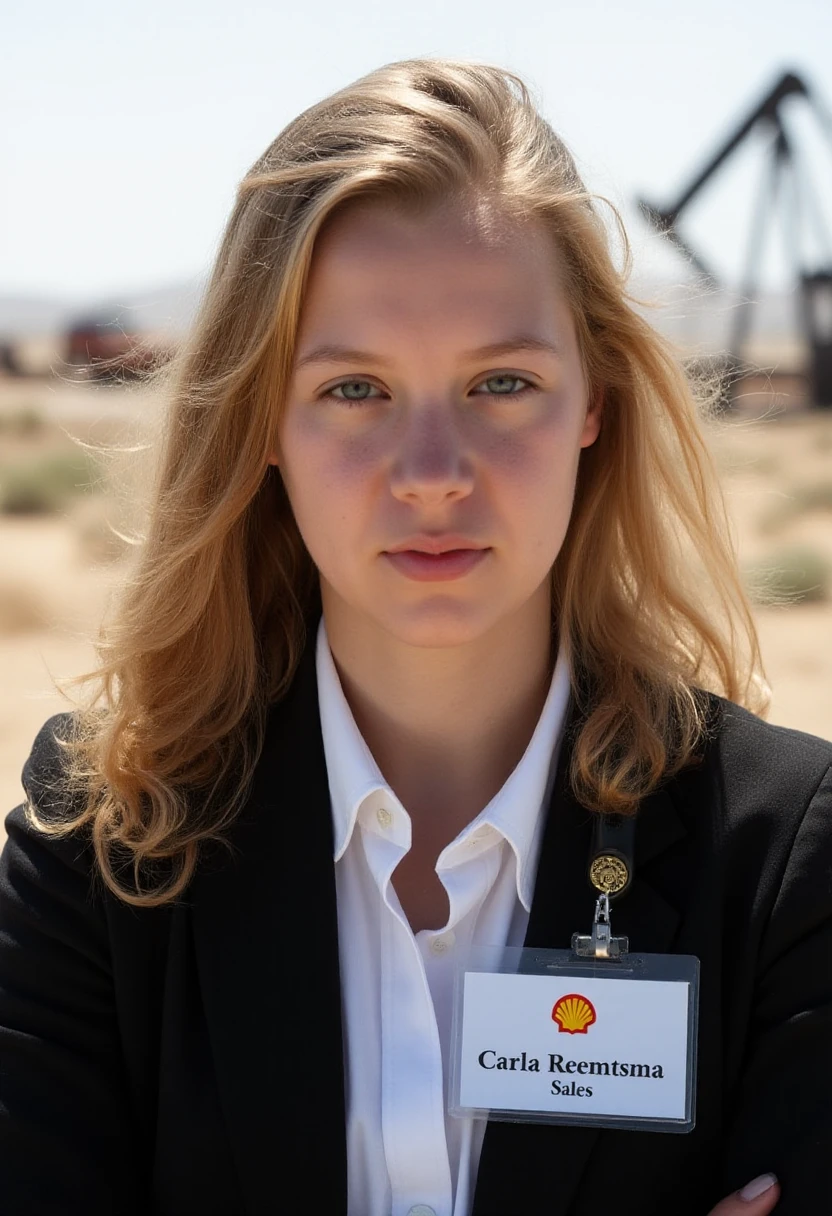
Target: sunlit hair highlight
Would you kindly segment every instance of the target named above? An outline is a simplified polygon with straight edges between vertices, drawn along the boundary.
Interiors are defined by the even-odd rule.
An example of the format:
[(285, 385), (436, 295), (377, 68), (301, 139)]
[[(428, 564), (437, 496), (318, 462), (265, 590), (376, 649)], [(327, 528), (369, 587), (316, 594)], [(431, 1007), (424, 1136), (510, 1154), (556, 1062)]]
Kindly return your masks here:
[(321, 607), (316, 573), (296, 525), (279, 474), (266, 461), (276, 441), (314, 243), (324, 223), (352, 200), (381, 199), (415, 210), (448, 203), (547, 225), (560, 255), (590, 389), (605, 400), (601, 435), (582, 455), (572, 520), (553, 570), (553, 630), (569, 643), (579, 715), (570, 776), (576, 793), (588, 808), (629, 814), (667, 776), (694, 761), (707, 726), (702, 687), (761, 710), (764, 686), (755, 629), (738, 577), (723, 500), (700, 429), (699, 406), (674, 352), (643, 318), (627, 293), (627, 266), (617, 268), (597, 201), (587, 194), (568, 151), (536, 109), (524, 83), (509, 71), (468, 62), (425, 58), (387, 65), (311, 107), (288, 125), (243, 178), (195, 324), (176, 357), (155, 380), (166, 404), (166, 427), (146, 532), (133, 575), (102, 638), (88, 704), (73, 717), (74, 733), (66, 743), (73, 812), (59, 819), (28, 807), (33, 823), (53, 835), (88, 827), (105, 886), (129, 904), (153, 906), (173, 900), (187, 888), (205, 841), (221, 841), (244, 801), (261, 748), (267, 707), (285, 694)]

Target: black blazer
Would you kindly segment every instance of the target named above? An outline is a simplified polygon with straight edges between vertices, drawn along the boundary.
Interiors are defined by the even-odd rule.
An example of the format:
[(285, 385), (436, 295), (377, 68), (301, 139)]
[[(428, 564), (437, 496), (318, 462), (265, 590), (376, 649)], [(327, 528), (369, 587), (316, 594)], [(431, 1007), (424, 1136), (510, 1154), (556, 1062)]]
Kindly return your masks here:
[[(235, 856), (218, 848), (206, 856), (186, 894), (174, 906), (136, 910), (91, 883), (90, 852), (84, 840), (49, 840), (27, 829), (21, 807), (7, 816), (8, 838), (0, 866), (0, 1210), (4, 1216), (272, 1216), (279, 1212), (345, 1216), (346, 1164), (341, 1012), (331, 818), (311, 643), (288, 696), (270, 713), (265, 747), (244, 812), (232, 831)], [(683, 1135), (492, 1123), (486, 1130), (474, 1204), (474, 1216), (705, 1216), (717, 1200), (763, 1171), (776, 1172), (784, 1189), (777, 1216), (830, 1216), (832, 1199), (832, 744), (768, 724), (714, 697), (715, 732), (700, 766), (688, 769), (643, 803), (638, 817), (635, 884), (615, 910), (614, 925), (636, 951), (696, 954), (702, 961), (697, 1126)], [(526, 943), (559, 948), (590, 925), (595, 899), (585, 876), (592, 819), (566, 789), (567, 739), (548, 814)], [(66, 725), (59, 716), (41, 730), (24, 771), (25, 787), (41, 808), (58, 807), (64, 797), (60, 754), (51, 737)]]

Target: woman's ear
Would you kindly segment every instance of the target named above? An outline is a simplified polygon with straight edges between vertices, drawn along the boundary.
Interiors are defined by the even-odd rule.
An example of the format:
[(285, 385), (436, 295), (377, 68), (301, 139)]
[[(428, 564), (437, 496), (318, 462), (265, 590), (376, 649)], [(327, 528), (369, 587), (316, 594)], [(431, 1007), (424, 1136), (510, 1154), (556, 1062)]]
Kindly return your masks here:
[(600, 386), (590, 390), (590, 395), (580, 445), (583, 448), (590, 446), (596, 441), (600, 432), (604, 407), (604, 390)]

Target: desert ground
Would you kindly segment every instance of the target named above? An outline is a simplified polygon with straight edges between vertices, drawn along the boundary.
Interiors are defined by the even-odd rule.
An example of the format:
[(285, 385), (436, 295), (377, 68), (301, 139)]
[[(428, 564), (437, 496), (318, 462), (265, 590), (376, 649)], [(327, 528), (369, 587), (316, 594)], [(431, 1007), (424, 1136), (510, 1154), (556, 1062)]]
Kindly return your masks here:
[[(144, 477), (141, 452), (126, 451), (112, 463), (91, 465), (78, 443), (132, 448), (154, 430), (156, 405), (146, 390), (11, 379), (0, 382), (0, 795), (2, 814), (22, 800), (20, 773), (36, 733), (47, 717), (72, 705), (55, 685), (89, 669), (95, 661), (94, 637), (111, 597), (129, 571), (130, 545), (110, 533), (111, 524), (124, 533), (138, 522), (133, 503)], [(806, 412), (780, 408), (775, 399), (725, 417), (707, 429), (728, 498), (742, 564), (749, 573), (766, 569), (795, 602), (755, 609), (767, 674), (774, 694), (768, 720), (832, 739), (832, 411)], [(77, 490), (92, 477), (92, 488)]]

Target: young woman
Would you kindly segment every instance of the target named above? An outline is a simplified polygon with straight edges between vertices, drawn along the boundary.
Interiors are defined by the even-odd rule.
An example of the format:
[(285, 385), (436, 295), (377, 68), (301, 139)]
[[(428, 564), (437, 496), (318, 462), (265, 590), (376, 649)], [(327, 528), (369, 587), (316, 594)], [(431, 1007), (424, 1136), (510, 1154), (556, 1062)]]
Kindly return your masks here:
[[(23, 774), (28, 804), (10, 813), (0, 881), (0, 1164), (4, 1216), (56, 1213), (237, 1216), (289, 1211), (367, 1216), (585, 1216), (607, 1209), (626, 1216), (831, 1212), (832, 1084), (832, 744), (761, 722), (759, 654), (690, 387), (668, 348), (631, 305), (596, 208), (565, 149), (512, 73), (459, 61), (417, 60), (388, 65), (313, 107), (287, 126), (244, 179), (196, 325), (167, 376), (168, 423), (155, 494), (138, 565), (103, 641), (94, 701), (44, 725)], [(586, 875), (596, 825), (635, 819), (634, 869), (612, 927), (642, 953), (697, 956), (701, 969), (696, 1128), (684, 1135), (453, 1117), (447, 1112), (453, 975), (477, 946), (568, 947), (572, 932), (589, 930), (597, 895)]]

